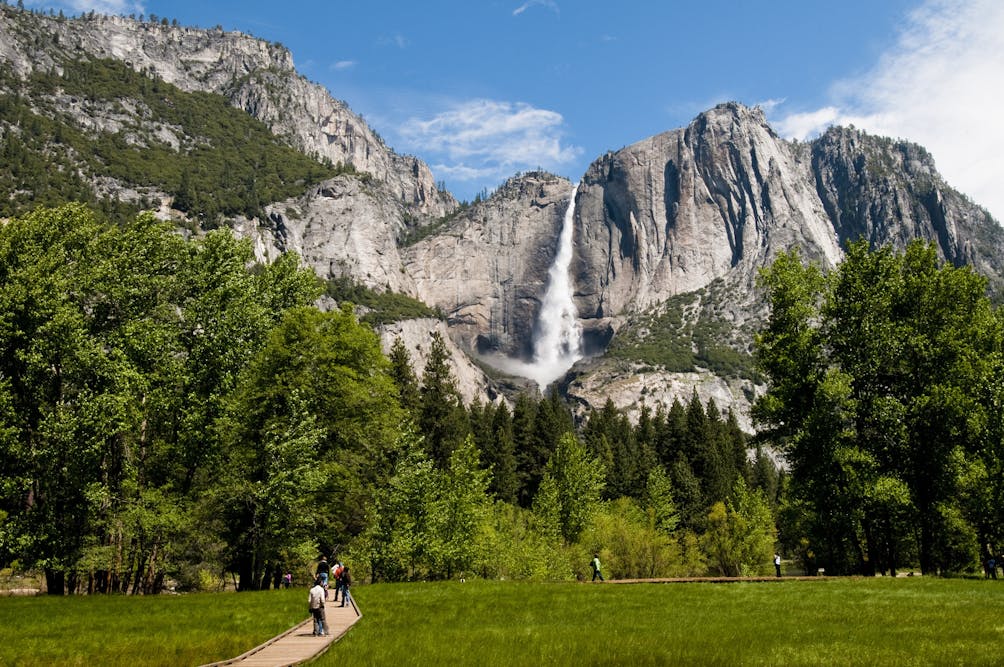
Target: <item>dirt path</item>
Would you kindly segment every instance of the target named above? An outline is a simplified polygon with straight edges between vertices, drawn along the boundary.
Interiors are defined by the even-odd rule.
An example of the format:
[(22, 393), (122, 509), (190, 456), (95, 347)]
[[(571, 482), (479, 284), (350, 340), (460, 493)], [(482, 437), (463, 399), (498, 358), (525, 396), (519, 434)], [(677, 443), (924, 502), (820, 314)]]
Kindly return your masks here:
[(313, 619), (309, 618), (282, 634), (277, 636), (241, 655), (231, 659), (208, 664), (201, 667), (222, 667), (232, 665), (238, 667), (282, 667), (300, 664), (319, 655), (328, 649), (332, 643), (338, 640), (362, 616), (352, 599), (352, 606), (343, 607), (329, 600), (325, 606), (328, 634), (324, 637), (313, 636)]

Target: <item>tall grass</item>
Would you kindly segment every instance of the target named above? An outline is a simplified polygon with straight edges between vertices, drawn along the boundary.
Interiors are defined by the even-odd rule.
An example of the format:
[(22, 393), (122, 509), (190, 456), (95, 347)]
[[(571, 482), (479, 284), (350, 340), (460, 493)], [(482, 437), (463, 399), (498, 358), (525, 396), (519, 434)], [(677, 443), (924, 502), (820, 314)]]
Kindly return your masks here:
[(149, 665), (195, 665), (236, 656), (291, 627), (306, 618), (306, 591), (301, 589), (252, 593), (211, 593), (169, 596), (92, 596), (0, 598), (0, 665), (86, 665), (90, 667)]
[(721, 665), (928, 665), (933, 664), (998, 665), (1004, 660), (1004, 586), (989, 582), (916, 578), (716, 584), (612, 585), (492, 583), (454, 583), (359, 587), (357, 598), (365, 615), (346, 637), (318, 661), (317, 665), (403, 665), (450, 664), (473, 665), (608, 664), (643, 665), (668, 664)]

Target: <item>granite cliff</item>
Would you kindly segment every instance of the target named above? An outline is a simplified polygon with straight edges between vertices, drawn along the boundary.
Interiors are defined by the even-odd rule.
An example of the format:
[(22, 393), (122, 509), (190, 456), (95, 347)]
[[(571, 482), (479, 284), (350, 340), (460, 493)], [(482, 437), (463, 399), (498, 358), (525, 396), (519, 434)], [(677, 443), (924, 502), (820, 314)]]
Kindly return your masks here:
[[(700, 114), (686, 127), (669, 131), (598, 157), (581, 177), (575, 205), (572, 283), (589, 353), (557, 386), (582, 405), (600, 405), (609, 398), (629, 410), (687, 399), (692, 391), (724, 408), (734, 407), (742, 424), (749, 429), (747, 406), (758, 390), (750, 362), (752, 335), (767, 313), (755, 281), (759, 270), (791, 247), (828, 269), (840, 261), (845, 241), (860, 238), (901, 247), (916, 237), (933, 242), (946, 262), (970, 265), (987, 276), (997, 296), (1004, 278), (1004, 233), (987, 212), (945, 184), (927, 151), (912, 143), (872, 136), (853, 128), (833, 128), (810, 143), (791, 142), (778, 137), (759, 109), (728, 102)], [(323, 279), (348, 277), (374, 290), (399, 291), (443, 312), (446, 322), (424, 320), (385, 327), (385, 344), (401, 335), (419, 362), (430, 332), (445, 327), (453, 343), (454, 367), (467, 398), (496, 396), (496, 387), (468, 358), (488, 354), (528, 358), (541, 301), (573, 183), (542, 171), (514, 176), (486, 199), (463, 205), (436, 187), (430, 169), (416, 157), (398, 155), (344, 103), (297, 73), (288, 49), (247, 35), (91, 14), (75, 19), (29, 13), (4, 5), (0, 7), (0, 63), (6, 75), (25, 82), (33, 72), (58, 72), (72, 61), (110, 59), (186, 91), (215, 94), (262, 123), (277, 137), (315, 160), (353, 166), (351, 171), (305, 186), (292, 197), (263, 203), (253, 214), (232, 216), (224, 222), (254, 241), (257, 255), (264, 260), (295, 250)], [(186, 149), (201, 141), (151, 115), (151, 109), (129, 99), (94, 106), (57, 91), (44, 93), (84, 134), (117, 136), (126, 144), (158, 142), (184, 161)], [(138, 201), (144, 187), (121, 178), (101, 191)], [(154, 192), (162, 214), (183, 217), (167, 194)], [(21, 131), (10, 123), (1, 132)]]

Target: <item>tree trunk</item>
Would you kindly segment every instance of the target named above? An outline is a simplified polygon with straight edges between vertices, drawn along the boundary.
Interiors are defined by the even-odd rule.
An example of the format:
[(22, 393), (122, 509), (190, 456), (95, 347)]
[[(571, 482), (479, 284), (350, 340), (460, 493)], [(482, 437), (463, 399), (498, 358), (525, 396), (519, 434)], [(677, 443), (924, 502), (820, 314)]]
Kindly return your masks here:
[(237, 573), (238, 580), (237, 589), (240, 592), (254, 590), (254, 575), (252, 558), (247, 556), (242, 556), (238, 562)]
[(46, 568), (45, 571), (46, 586), (48, 595), (64, 595), (65, 574), (63, 571), (59, 571)]
[(927, 512), (922, 511), (921, 516), (919, 557), (921, 573), (924, 575), (936, 574), (936, 567), (934, 555), (934, 539), (935, 531), (929, 518)]
[(862, 528), (864, 533), (865, 545), (863, 553), (862, 572), (865, 576), (875, 576), (876, 570), (881, 564), (875, 562), (879, 558), (882, 550), (878, 544), (876, 544), (875, 531), (869, 521), (862, 521)]

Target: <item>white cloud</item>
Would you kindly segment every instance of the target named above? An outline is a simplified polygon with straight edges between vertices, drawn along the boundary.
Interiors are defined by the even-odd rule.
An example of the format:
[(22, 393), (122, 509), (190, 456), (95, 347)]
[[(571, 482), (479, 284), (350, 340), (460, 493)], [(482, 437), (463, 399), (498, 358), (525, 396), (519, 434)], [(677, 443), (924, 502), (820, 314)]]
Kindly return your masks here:
[(564, 120), (561, 114), (526, 104), (477, 99), (457, 104), (428, 120), (410, 118), (398, 130), (408, 149), (432, 156), (444, 163), (435, 167), (436, 171), (453, 174), (458, 179), (469, 180), (490, 175), (502, 176), (521, 169), (540, 167), (554, 169), (574, 161), (581, 153), (581, 148), (564, 144), (562, 140)]
[(76, 15), (93, 11), (98, 14), (119, 15), (140, 14), (145, 12), (144, 3), (136, 0), (70, 0), (58, 1), (30, 0), (25, 3), (28, 7), (45, 9), (52, 8), (56, 10), (63, 10), (72, 15)]
[(553, 0), (529, 0), (518, 7), (512, 12), (512, 16), (518, 16), (523, 13), (528, 9), (535, 6), (540, 6), (551, 10), (556, 14), (560, 14), (560, 9), (557, 3)]
[(477, 180), (490, 179), (496, 176), (496, 169), (492, 168), (476, 168), (468, 166), (464, 164), (448, 165), (444, 164), (435, 164), (430, 167), (436, 175), (455, 179), (459, 181), (473, 181)]
[(378, 46), (393, 46), (404, 50), (409, 44), (407, 38), (400, 34), (395, 34), (390, 36), (381, 36), (377, 41)]
[[(791, 138), (806, 139), (818, 134), (829, 126), (840, 122), (841, 114), (840, 110), (834, 106), (828, 106), (817, 110), (806, 112), (789, 114), (780, 119), (773, 122), (774, 127), (784, 136)], [(769, 114), (773, 110), (764, 109)]]
[(787, 98), (771, 98), (755, 103), (759, 107), (767, 114), (771, 113), (774, 109), (779, 107), (784, 104)]
[(789, 114), (774, 123), (783, 135), (807, 139), (832, 124), (853, 124), (872, 133), (907, 139), (929, 148), (941, 173), (951, 185), (963, 191), (988, 208), (999, 221), (1004, 219), (1004, 124), (1001, 120), (1004, 103), (1004, 4), (996, 0), (929, 0), (911, 14), (895, 45), (886, 52), (872, 70), (860, 77), (839, 82), (832, 87), (833, 104), (819, 110)]
[(335, 71), (351, 69), (357, 65), (357, 61), (351, 60), (342, 60), (331, 63), (330, 69)]

